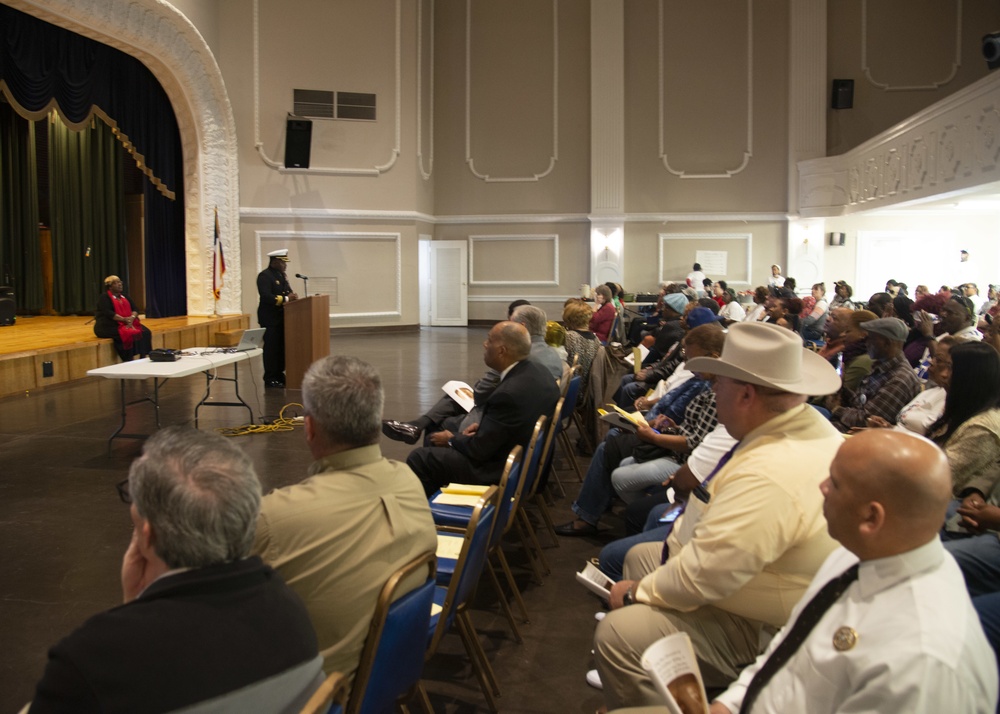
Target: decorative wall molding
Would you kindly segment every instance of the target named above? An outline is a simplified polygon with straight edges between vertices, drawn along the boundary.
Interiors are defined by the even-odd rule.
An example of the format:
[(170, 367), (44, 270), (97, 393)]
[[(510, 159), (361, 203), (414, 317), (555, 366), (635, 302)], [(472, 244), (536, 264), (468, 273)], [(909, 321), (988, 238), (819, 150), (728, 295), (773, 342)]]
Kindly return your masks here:
[[(422, 178), (426, 180), (430, 180), (433, 170), (434, 148), (434, 11), (434, 0), (417, 0), (417, 68), (416, 105), (417, 164)], [(429, 151), (429, 159), (427, 168), (424, 167), (423, 147), (423, 73), (424, 69), (423, 56), (424, 37), (423, 26), (424, 4), (429, 3), (430, 10), (429, 31), (429, 77), (428, 100), (429, 125), (428, 133)]]
[(432, 223), (437, 222), (434, 216), (416, 211), (348, 209), (296, 208), (241, 207), (239, 216), (243, 219), (272, 220), (351, 220), (358, 221), (367, 220), (388, 222), (401, 221), (405, 222), (416, 221)]
[(843, 155), (799, 162), (799, 215), (813, 217), (842, 215), (963, 190), (1000, 180), (1000, 73), (991, 73), (977, 82), (956, 92)]
[(689, 173), (684, 170), (672, 167), (667, 156), (664, 134), (664, 65), (664, 0), (659, 0), (658, 55), (659, 127), (659, 156), (665, 167), (670, 173), (683, 179), (729, 178), (745, 170), (752, 156), (753, 124), (753, 0), (746, 0), (747, 18), (747, 131), (746, 146), (740, 166), (730, 169), (722, 169), (713, 173)]
[(267, 156), (264, 151), (260, 135), (260, 53), (259, 30), (259, 0), (253, 0), (253, 55), (254, 135), (255, 148), (265, 165), (283, 174), (328, 175), (335, 176), (378, 176), (392, 169), (400, 155), (401, 139), (401, 98), (402, 94), (401, 49), (402, 37), (401, 0), (395, 0), (395, 108), (394, 145), (386, 162), (372, 167), (311, 167), (307, 169), (287, 168)]
[(466, 0), (466, 39), (465, 106), (465, 126), (466, 142), (465, 161), (471, 173), (477, 178), (486, 182), (537, 182), (552, 172), (558, 159), (558, 98), (559, 82), (558, 63), (559, 59), (558, 0), (551, 0), (553, 21), (553, 86), (552, 90), (553, 112), (553, 144), (548, 166), (543, 172), (525, 176), (498, 177), (482, 173), (476, 169), (471, 148), (471, 38), (472, 16), (472, 0)]
[[(872, 86), (887, 91), (910, 91), (935, 90), (949, 83), (955, 76), (961, 64), (961, 52), (962, 0), (955, 0), (956, 12), (955, 55), (948, 76), (943, 79), (927, 85), (893, 86), (885, 82), (880, 82), (873, 77), (871, 68), (868, 63), (868, 6), (869, 0), (862, 0), (861, 35), (861, 47), (862, 51), (861, 68), (865, 77)], [(942, 0), (934, 0), (939, 3)]]
[(269, 239), (303, 239), (311, 241), (325, 240), (330, 241), (372, 241), (393, 242), (395, 246), (395, 283), (396, 299), (395, 310), (345, 313), (329, 313), (329, 319), (388, 317), (401, 317), (402, 264), (401, 259), (401, 234), (392, 232), (342, 232), (320, 231), (273, 231), (261, 230), (255, 232), (255, 244), (256, 264), (264, 265), (261, 246), (262, 240)]
[(593, 213), (606, 214), (621, 214), (625, 209), (625, 63), (624, 0), (600, 0), (591, 3), (590, 52), (590, 114), (591, 120), (590, 143), (590, 169), (591, 173), (590, 208)]
[(240, 219), (271, 220), (339, 220), (397, 222), (417, 221), (437, 225), (467, 225), (585, 223), (614, 221), (620, 223), (716, 222), (780, 222), (789, 220), (790, 216), (786, 213), (631, 213), (613, 216), (584, 214), (527, 214), (435, 215), (412, 211), (348, 209), (240, 207)]
[[(559, 234), (529, 234), (519, 235), (512, 234), (508, 235), (469, 235), (469, 286), (548, 286), (559, 287)], [(476, 243), (484, 243), (507, 242), (510, 241), (524, 242), (529, 241), (540, 241), (551, 242), (553, 254), (553, 276), (548, 280), (477, 280), (474, 273), (475, 263), (474, 253)], [(509, 267), (516, 268), (515, 264), (511, 263)]]
[[(238, 150), (234, 118), (222, 76), (210, 48), (189, 20), (168, 3), (157, 0), (3, 0), (9, 6), (122, 51), (141, 60), (163, 86), (176, 114), (183, 152), (188, 315), (241, 314), (242, 288), (238, 216), (239, 194)], [(218, 207), (220, 237), (227, 260), (227, 277), (218, 302), (212, 296), (214, 208)]]
[(549, 303), (557, 303), (560, 305), (570, 298), (580, 298), (579, 292), (572, 294), (548, 295), (537, 294), (533, 295), (520, 293), (514, 294), (489, 294), (471, 295), (467, 297), (468, 302), (485, 303), (489, 303), (498, 302), (508, 304), (514, 298), (528, 300), (530, 303), (535, 304), (544, 302)]
[[(668, 276), (664, 274), (664, 259), (668, 242), (674, 240), (702, 241), (711, 240), (730, 240), (746, 242), (746, 250), (745, 275), (740, 279), (728, 279), (727, 283), (731, 286), (750, 286), (750, 282), (752, 262), (752, 233), (710, 233), (658, 233), (658, 281), (665, 281), (681, 279), (685, 276)], [(733, 269), (730, 265), (727, 273)]]

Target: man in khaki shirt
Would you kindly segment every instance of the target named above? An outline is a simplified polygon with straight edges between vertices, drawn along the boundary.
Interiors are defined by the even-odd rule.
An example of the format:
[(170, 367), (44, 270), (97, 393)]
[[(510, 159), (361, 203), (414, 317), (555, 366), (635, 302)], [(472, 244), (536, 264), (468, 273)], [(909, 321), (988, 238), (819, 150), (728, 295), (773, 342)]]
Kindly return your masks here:
[[(379, 446), (383, 394), (379, 374), (369, 365), (353, 357), (331, 356), (312, 364), (302, 384), (306, 440), (315, 459), (307, 479), (296, 485), (276, 490), (263, 498), (253, 550), (278, 572), (305, 603), (316, 631), (326, 673), (337, 671), (352, 674), (356, 670), (379, 592), (390, 575), (417, 555), (436, 550), (436, 532), (425, 494), (419, 480), (405, 464), (383, 458)], [(403, 592), (423, 582), (421, 574)]]
[(667, 540), (668, 559), (661, 564), (662, 543), (636, 545), (626, 556), (624, 578), (611, 590), (612, 611), (598, 626), (595, 636), (595, 657), (609, 708), (660, 703), (660, 698), (639, 662), (645, 648), (665, 635), (685, 630), (691, 637), (707, 687), (725, 687), (760, 651), (760, 635), (765, 628), (776, 629), (785, 623), (824, 559), (837, 546), (827, 533), (819, 484), (827, 477), (830, 464), (844, 437), (806, 401), (806, 396), (828, 394), (840, 387), (838, 375), (826, 361), (803, 348), (798, 334), (766, 323), (740, 323), (732, 325), (721, 358), (692, 358), (688, 366), (692, 371), (713, 375), (719, 420), (739, 443), (705, 483), (709, 503), (692, 497)]

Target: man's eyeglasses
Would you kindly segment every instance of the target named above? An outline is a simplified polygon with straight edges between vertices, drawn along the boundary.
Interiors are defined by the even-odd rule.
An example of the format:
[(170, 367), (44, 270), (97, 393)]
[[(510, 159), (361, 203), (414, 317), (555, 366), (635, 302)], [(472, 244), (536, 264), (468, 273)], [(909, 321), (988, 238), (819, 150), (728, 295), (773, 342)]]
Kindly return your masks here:
[(132, 499), (129, 490), (129, 480), (126, 479), (118, 483), (117, 483), (115, 487), (122, 502), (126, 504), (132, 504)]

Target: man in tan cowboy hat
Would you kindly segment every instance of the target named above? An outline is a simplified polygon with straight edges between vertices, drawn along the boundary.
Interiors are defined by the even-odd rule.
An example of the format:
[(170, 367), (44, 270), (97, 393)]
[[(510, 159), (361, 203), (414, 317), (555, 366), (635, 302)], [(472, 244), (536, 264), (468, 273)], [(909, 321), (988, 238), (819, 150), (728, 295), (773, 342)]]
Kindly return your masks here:
[(827, 532), (820, 488), (843, 437), (819, 412), (805, 403), (808, 396), (829, 394), (840, 387), (836, 371), (822, 357), (804, 349), (798, 335), (773, 324), (739, 323), (732, 325), (720, 358), (694, 358), (687, 364), (690, 370), (713, 375), (718, 417), (738, 443), (704, 482), (708, 499), (691, 498), (665, 543), (639, 544), (625, 558), (624, 579), (611, 588), (611, 611), (596, 628), (595, 657), (609, 708), (657, 704), (662, 701), (640, 663), (645, 648), (665, 635), (680, 631), (689, 633), (707, 688), (726, 687), (761, 651), (761, 634), (781, 628), (824, 560), (836, 545)]

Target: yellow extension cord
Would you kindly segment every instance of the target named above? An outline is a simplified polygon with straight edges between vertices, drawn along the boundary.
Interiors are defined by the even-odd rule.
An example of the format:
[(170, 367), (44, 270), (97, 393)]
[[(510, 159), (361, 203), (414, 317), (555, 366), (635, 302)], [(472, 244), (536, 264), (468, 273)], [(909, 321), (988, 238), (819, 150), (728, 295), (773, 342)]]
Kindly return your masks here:
[(228, 427), (216, 428), (217, 432), (224, 436), (231, 437), (283, 431), (292, 431), (296, 425), (302, 425), (302, 415), (285, 418), (285, 411), (293, 407), (303, 408), (301, 403), (290, 403), (281, 408), (278, 418), (270, 424), (247, 424), (236, 427)]

